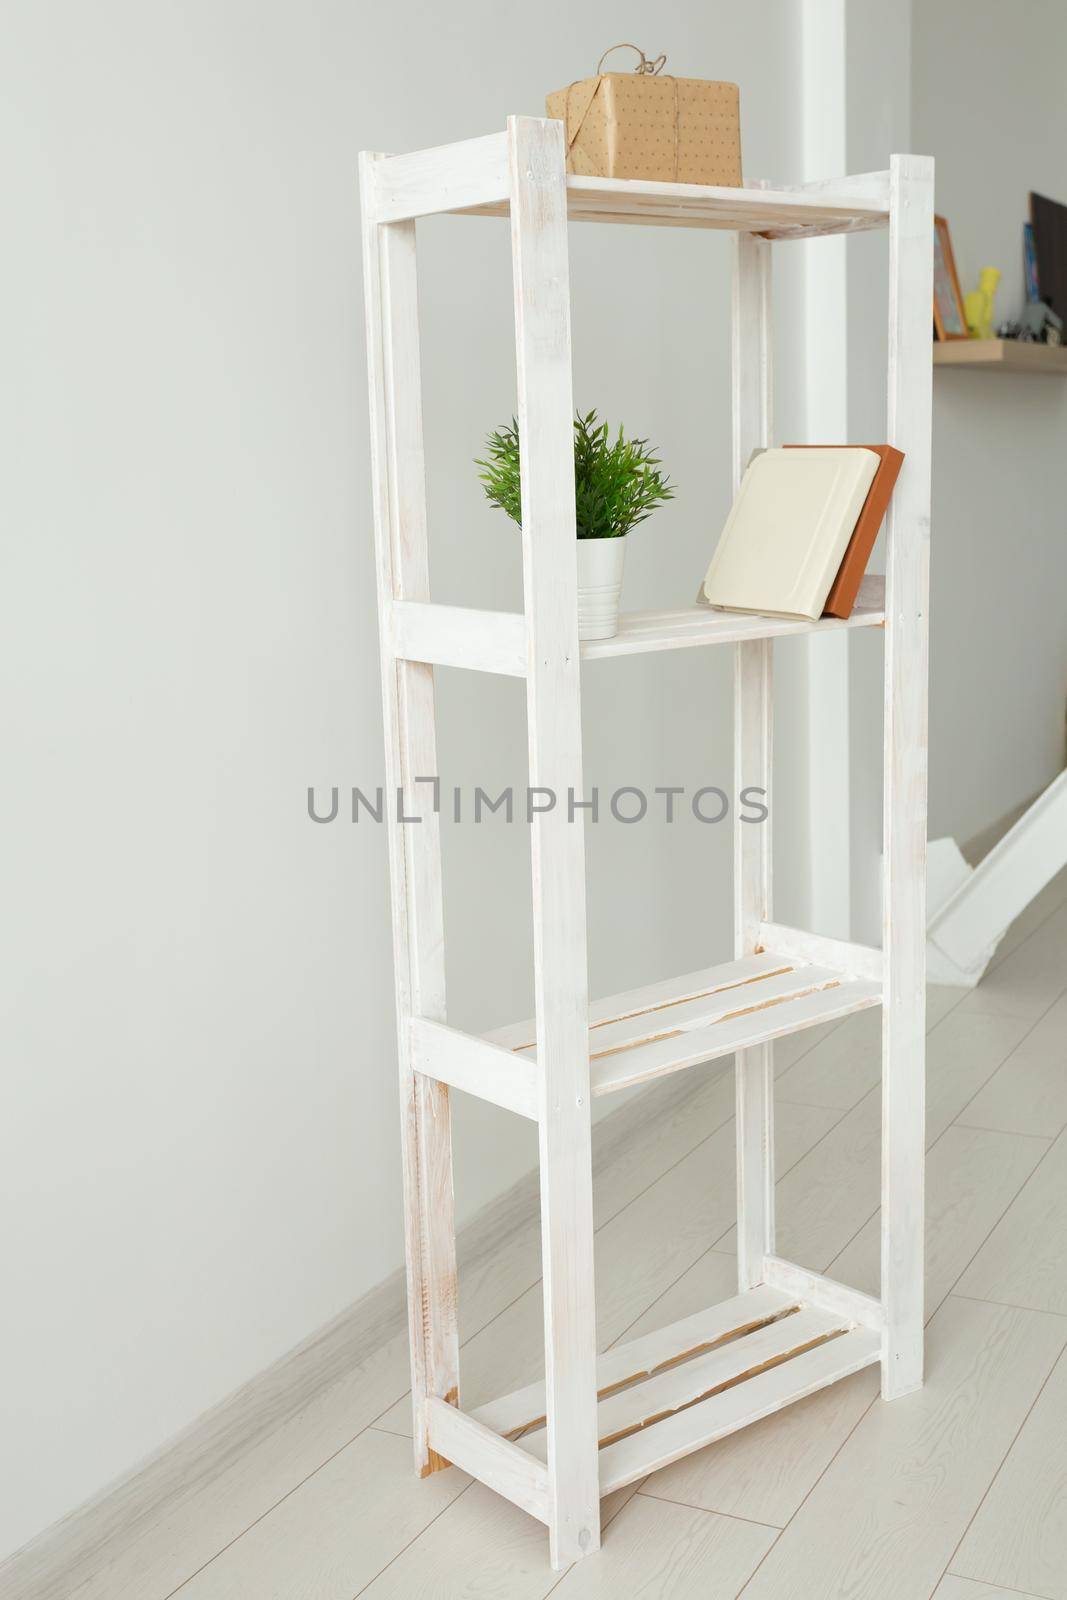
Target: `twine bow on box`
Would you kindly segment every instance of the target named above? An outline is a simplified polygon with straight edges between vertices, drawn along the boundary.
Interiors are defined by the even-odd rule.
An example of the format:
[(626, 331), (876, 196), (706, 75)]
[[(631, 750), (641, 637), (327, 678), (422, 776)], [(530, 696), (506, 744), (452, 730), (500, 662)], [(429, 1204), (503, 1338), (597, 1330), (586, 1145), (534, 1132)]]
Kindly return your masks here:
[[(594, 79), (577, 80), (571, 83), (566, 92), (565, 115), (564, 121), (569, 170), (571, 152), (601, 82), (603, 63), (613, 51), (624, 48), (635, 52), (640, 59), (633, 70), (635, 75), (646, 77), (662, 76), (673, 85), (673, 109), (674, 129), (673, 152), (673, 181), (678, 182), (680, 135), (680, 112), (677, 78), (662, 72), (668, 56), (664, 53), (650, 60), (637, 45), (625, 41), (609, 47), (601, 56)], [(582, 92), (575, 98), (575, 90)]]
[(635, 51), (640, 58), (639, 64), (632, 70), (639, 75), (657, 75), (662, 71), (667, 59), (665, 52), (652, 60), (648, 59), (640, 48), (627, 42), (623, 42), (610, 47), (605, 51), (597, 65), (597, 76), (600, 75), (604, 60), (614, 51), (621, 48), (625, 48)]

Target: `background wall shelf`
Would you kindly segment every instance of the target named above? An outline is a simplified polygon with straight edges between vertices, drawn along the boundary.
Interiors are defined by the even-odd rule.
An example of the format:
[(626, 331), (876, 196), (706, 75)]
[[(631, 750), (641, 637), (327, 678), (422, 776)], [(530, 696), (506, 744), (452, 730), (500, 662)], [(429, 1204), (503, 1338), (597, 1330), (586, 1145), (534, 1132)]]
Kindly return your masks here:
[(986, 370), (1009, 371), (1067, 375), (1067, 347), (998, 339), (982, 340), (960, 339), (933, 343), (933, 360), (935, 365)]

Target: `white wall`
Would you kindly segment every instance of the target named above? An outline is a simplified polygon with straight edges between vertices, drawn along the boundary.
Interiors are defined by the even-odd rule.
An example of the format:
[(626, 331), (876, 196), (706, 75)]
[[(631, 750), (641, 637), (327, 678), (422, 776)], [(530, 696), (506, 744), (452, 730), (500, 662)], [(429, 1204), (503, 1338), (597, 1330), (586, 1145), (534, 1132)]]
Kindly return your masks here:
[[(795, 177), (797, 98), (792, 7), (687, 4), (643, 5), (544, 1), (532, 26), (520, 9), (467, 0), (451, 7), (263, 3), (17, 0), (7, 8), (0, 140), (10, 156), (4, 215), (4, 574), (5, 934), (0, 966), (8, 1097), (0, 1129), (3, 1435), (0, 1552), (16, 1546), (141, 1458), (396, 1267), (400, 1241), (385, 841), (380, 828), (308, 822), (305, 787), (378, 783), (382, 769), (370, 531), (355, 158), (360, 147), (404, 149), (485, 132), (591, 66), (614, 37), (638, 37), (682, 72), (740, 80), (748, 173)], [(689, 600), (728, 502), (728, 240), (695, 232), (585, 228), (573, 232), (576, 397), (660, 441), (680, 497), (635, 537), (625, 595), (630, 607)], [(422, 278), (434, 575), (440, 598), (518, 604), (516, 533), (482, 505), (470, 462), (485, 431), (513, 409), (507, 233), (497, 222), (444, 220), (426, 225)], [(613, 827), (590, 836), (591, 989), (600, 993), (729, 953), (729, 842), (726, 829)], [(589, 781), (730, 784), (729, 660), (685, 655), (592, 668), (586, 706)], [(459, 1023), (497, 1023), (529, 1006), (527, 843), (520, 827), (449, 828), (446, 849), (452, 1016)], [(524, 781), (520, 686), (441, 674), (442, 773), (464, 782)], [(531, 1165), (532, 1142), (504, 1116), (464, 1105), (457, 1133), (461, 1217)], [(784, 353), (796, 338), (785, 284)]]
[[(1067, 703), (1067, 638), (1063, 602), (1067, 589), (1067, 385), (1058, 379), (935, 371), (932, 575), (930, 835), (950, 834), (965, 842), (1046, 785), (1064, 765), (1064, 720)], [(1022, 232), (1031, 188), (1067, 204), (1067, 104), (1063, 92), (1062, 64), (1067, 47), (1067, 12), (1057, 0), (1032, 0), (1017, 19), (989, 0), (941, 0), (915, 7), (913, 90), (914, 144), (937, 158), (937, 209), (948, 218), (963, 290), (974, 287), (980, 267), (993, 264), (1003, 272), (997, 303), (998, 318), (1017, 314), (1023, 301)]]
[[(892, 153), (932, 153), (913, 138), (911, 124), (911, 0), (848, 0), (846, 34), (846, 147), (849, 172), (884, 170)], [(879, 636), (858, 632), (849, 639), (850, 669), (851, 906), (853, 938), (877, 945), (881, 943), (882, 755), (883, 643)], [(855, 235), (847, 241), (848, 439), (855, 442), (878, 442), (886, 438), (888, 249), (884, 232)], [(884, 571), (884, 534), (871, 557), (871, 570)], [(932, 627), (938, 628), (942, 609), (938, 603), (932, 611)], [(934, 682), (930, 698), (939, 691)]]
[[(1062, 598), (1067, 591), (1067, 555), (1063, 507), (1067, 498), (1067, 390), (1059, 380), (935, 370), (931, 561), (930, 836), (967, 841), (992, 826), (1049, 782), (1063, 768), (1067, 657)], [(1028, 7), (1026, 28), (1005, 27), (1004, 11), (987, 0), (941, 0), (935, 5), (896, 0), (891, 12), (873, 0), (849, 0), (847, 33), (847, 148), (852, 172), (882, 165), (888, 151), (910, 149), (936, 158), (936, 209), (948, 217), (964, 289), (972, 287), (983, 264), (1002, 268), (997, 317), (1015, 314), (1023, 301), (1021, 232), (1031, 187), (1067, 202), (1067, 118), (1057, 65), (1067, 45), (1067, 13), (1052, 0)], [(881, 651), (859, 635), (851, 641), (853, 927), (856, 938), (878, 941), (881, 762)], [(848, 241), (849, 431), (855, 441), (882, 437), (885, 424), (885, 242), (870, 234)]]

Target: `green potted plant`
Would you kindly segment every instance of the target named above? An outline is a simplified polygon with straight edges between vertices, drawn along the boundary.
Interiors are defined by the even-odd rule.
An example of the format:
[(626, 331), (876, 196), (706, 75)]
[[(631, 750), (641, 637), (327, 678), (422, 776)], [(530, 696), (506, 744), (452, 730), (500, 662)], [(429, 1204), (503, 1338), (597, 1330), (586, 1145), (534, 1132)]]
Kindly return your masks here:
[[(626, 439), (621, 425), (614, 439), (608, 426), (593, 410), (584, 416), (576, 414), (574, 424), (575, 493), (578, 571), (578, 630), (580, 640), (611, 638), (617, 632), (619, 603), (627, 537), (631, 529), (646, 519), (660, 502), (672, 498), (675, 491), (660, 469), (659, 459), (646, 439)], [(477, 461), (487, 498), (521, 527), (520, 448), (516, 419), (509, 425), (487, 436), (487, 459)]]

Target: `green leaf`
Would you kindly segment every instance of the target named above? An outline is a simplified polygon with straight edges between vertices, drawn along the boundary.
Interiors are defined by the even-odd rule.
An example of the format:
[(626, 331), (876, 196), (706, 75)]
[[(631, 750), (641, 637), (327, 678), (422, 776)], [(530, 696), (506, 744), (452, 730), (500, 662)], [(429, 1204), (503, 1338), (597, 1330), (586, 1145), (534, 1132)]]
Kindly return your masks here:
[[(648, 518), (657, 505), (674, 497), (674, 487), (660, 469), (662, 461), (646, 439), (627, 440), (622, 424), (614, 438), (607, 422), (599, 422), (596, 410), (575, 414), (574, 425), (576, 529), (578, 538), (620, 537)], [(475, 460), (487, 499), (521, 526), (521, 462), (517, 419), (513, 417), (510, 425), (486, 436), (487, 460)]]

